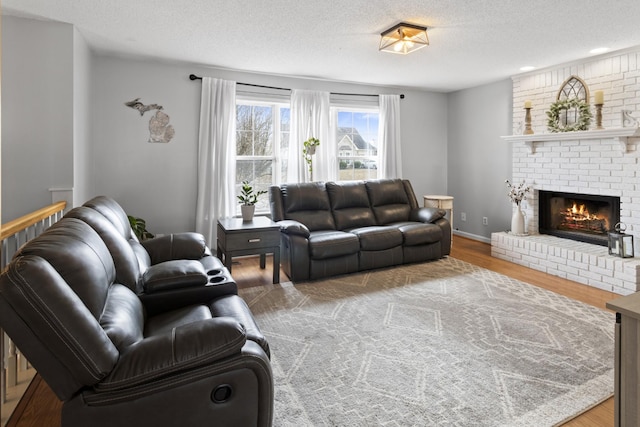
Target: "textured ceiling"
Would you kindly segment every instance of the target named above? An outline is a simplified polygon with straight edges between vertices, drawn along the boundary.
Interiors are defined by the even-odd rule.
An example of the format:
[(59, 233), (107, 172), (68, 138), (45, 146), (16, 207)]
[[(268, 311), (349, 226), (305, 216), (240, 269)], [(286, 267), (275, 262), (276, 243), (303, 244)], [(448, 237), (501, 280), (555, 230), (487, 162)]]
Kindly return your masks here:
[[(135, 55), (247, 71), (390, 86), (411, 87), (448, 92), (498, 80), (520, 73), (520, 66), (531, 65), (540, 68), (588, 57), (591, 49), (603, 46), (616, 50), (640, 45), (640, 0), (561, 0), (405, 0), (401, 2), (386, 0), (127, 0), (2, 0), (2, 13), (38, 19), (47, 19), (74, 24), (95, 52), (122, 55)], [(407, 56), (378, 52), (379, 33), (401, 21), (428, 26), (431, 45)]]

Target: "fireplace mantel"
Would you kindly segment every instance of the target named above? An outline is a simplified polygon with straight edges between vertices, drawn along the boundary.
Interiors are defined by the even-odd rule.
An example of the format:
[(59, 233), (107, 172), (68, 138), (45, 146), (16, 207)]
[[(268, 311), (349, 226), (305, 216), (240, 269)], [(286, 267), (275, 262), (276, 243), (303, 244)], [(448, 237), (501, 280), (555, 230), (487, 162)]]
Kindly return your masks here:
[(640, 128), (636, 127), (627, 127), (623, 128), (617, 128), (598, 130), (538, 134), (518, 135), (502, 136), (501, 138), (508, 142), (523, 142), (529, 149), (530, 154), (535, 153), (534, 143), (538, 142), (579, 140), (596, 139), (613, 139), (619, 141), (623, 153), (627, 153), (627, 148), (628, 138), (633, 137), (640, 137)]

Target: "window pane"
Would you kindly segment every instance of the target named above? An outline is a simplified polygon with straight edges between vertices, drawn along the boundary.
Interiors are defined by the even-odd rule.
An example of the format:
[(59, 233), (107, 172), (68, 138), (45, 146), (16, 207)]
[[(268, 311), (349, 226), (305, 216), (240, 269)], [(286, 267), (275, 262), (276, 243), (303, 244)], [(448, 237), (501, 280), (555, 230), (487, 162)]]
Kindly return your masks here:
[[(240, 194), (241, 188), (241, 183), (246, 180), (250, 182), (255, 192), (262, 190), (267, 191), (272, 182), (272, 172), (273, 160), (238, 160), (236, 164), (236, 194)], [(259, 197), (256, 206), (256, 212), (269, 210), (269, 204), (268, 195), (264, 194)], [(240, 213), (239, 205), (236, 210), (239, 215)]]
[(237, 116), (236, 127), (237, 131), (236, 138), (236, 154), (240, 156), (273, 155), (273, 129), (272, 106), (246, 105), (237, 105), (236, 112)]
[(378, 112), (338, 110), (338, 126), (336, 138), (338, 146), (339, 180), (357, 180), (377, 178), (377, 146), (376, 142), (379, 121)]
[(236, 113), (237, 119), (236, 126), (236, 130), (239, 131), (247, 130), (248, 131), (252, 130), (252, 120), (251, 116), (252, 112), (252, 107), (248, 105), (238, 105)]
[(286, 107), (282, 107), (279, 109), (280, 113), (280, 158), (279, 156), (280, 164), (280, 179), (283, 183), (287, 181), (288, 166), (288, 156), (290, 133), (290, 108)]

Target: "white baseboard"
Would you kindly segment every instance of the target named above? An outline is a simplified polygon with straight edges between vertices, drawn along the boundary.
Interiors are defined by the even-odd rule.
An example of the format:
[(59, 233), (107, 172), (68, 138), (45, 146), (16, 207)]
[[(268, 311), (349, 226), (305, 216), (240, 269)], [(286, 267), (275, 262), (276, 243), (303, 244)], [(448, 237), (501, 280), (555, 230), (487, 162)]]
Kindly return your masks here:
[(491, 243), (491, 238), (477, 235), (457, 230), (454, 230), (452, 234), (457, 235), (474, 240), (480, 241), (486, 243)]

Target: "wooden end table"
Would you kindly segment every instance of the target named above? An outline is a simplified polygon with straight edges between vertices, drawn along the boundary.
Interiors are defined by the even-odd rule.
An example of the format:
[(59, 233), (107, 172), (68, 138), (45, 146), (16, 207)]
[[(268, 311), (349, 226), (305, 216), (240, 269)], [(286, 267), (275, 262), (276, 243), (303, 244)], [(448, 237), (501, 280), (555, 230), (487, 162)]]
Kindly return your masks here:
[(230, 273), (232, 268), (232, 258), (236, 256), (260, 254), (260, 268), (264, 269), (266, 265), (266, 254), (273, 253), (273, 284), (279, 283), (280, 263), (280, 227), (268, 217), (258, 216), (251, 221), (244, 222), (241, 218), (224, 218), (218, 220), (217, 231), (217, 256), (223, 261)]

